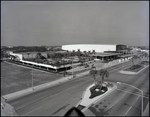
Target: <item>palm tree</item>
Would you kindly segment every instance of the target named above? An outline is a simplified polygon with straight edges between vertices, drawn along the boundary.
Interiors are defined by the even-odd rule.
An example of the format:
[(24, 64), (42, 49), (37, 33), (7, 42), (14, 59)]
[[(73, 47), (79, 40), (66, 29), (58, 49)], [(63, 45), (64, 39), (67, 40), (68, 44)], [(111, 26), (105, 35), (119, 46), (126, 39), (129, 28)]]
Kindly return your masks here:
[(90, 49), (88, 52), (88, 55), (92, 54), (91, 53)]
[(62, 63), (65, 69), (64, 72), (64, 76), (65, 78), (67, 68), (66, 68), (65, 64), (65, 60), (62, 60)]
[(41, 63), (45, 62), (43, 61), (47, 59), (43, 56), (42, 55), (40, 52), (38, 53), (37, 53), (36, 57), (35, 55), (36, 62)]
[(97, 82), (96, 81), (96, 77), (97, 71), (95, 67), (93, 65), (90, 70), (90, 75), (92, 75), (94, 79), (94, 83), (96, 87)]
[(76, 54), (75, 50), (72, 51), (72, 56), (75, 56)]
[(28, 53), (28, 60), (29, 58), (30, 53), (28, 51), (27, 55)]
[(137, 55), (137, 65), (139, 63), (140, 59), (140, 55)]
[(81, 57), (79, 56), (81, 56), (81, 52), (79, 48), (77, 51), (77, 56)]
[(40, 59), (42, 55), (40, 52), (36, 54), (38, 55), (35, 56), (36, 59)]
[(66, 52), (68, 58), (70, 56), (70, 52), (68, 50)]
[(142, 56), (143, 58), (142, 54), (139, 55), (140, 63), (142, 60)]
[(145, 53), (144, 54), (145, 62), (148, 58), (148, 54), (146, 53)]
[(141, 56), (142, 56), (142, 59), (144, 62), (145, 58), (145, 53), (143, 52)]
[(47, 53), (47, 58), (51, 58), (50, 53)]
[(87, 52), (85, 51), (83, 51), (85, 57), (86, 55), (87, 57)]
[(137, 55), (133, 55), (132, 60), (131, 58), (133, 66), (135, 65), (134, 59), (135, 60), (139, 57)]
[(94, 51), (93, 49), (92, 54), (96, 54), (95, 49)]
[(147, 59), (149, 62), (149, 54), (147, 54)]
[(99, 74), (102, 78), (102, 85), (104, 81), (105, 76), (106, 77), (108, 78), (109, 76), (109, 72), (105, 69), (101, 69), (99, 72)]
[(131, 50), (133, 50), (131, 48), (127, 48), (127, 53), (130, 54), (131, 54)]

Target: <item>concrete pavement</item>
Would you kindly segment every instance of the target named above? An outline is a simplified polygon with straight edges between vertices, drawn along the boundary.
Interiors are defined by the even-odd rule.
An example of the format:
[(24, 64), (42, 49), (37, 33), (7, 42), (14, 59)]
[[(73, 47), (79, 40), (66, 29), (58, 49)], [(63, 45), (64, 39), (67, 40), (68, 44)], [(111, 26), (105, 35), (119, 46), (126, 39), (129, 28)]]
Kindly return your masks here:
[[(132, 89), (127, 86), (124, 86), (124, 89), (128, 89), (128, 92), (125, 93), (124, 90), (117, 90), (120, 89), (120, 86), (117, 86), (117, 89), (112, 93), (108, 95), (104, 98), (99, 101), (98, 101), (90, 106), (87, 110), (85, 110), (84, 114), (88, 116), (90, 113), (90, 115), (93, 114), (97, 116), (106, 116), (104, 115), (111, 116), (141, 116), (141, 96), (139, 95), (134, 94), (136, 93), (130, 93), (131, 90)], [(133, 90), (131, 91), (134, 91), (134, 87)]]
[(145, 110), (144, 111), (142, 116), (149, 116), (149, 101), (148, 103)]
[[(84, 112), (88, 107), (100, 100), (107, 95), (117, 88), (117, 86), (113, 83), (112, 82), (113, 86), (114, 87), (108, 87), (110, 86), (107, 87), (108, 89), (105, 93), (95, 97), (91, 99), (89, 98), (91, 93), (90, 90), (91, 87), (95, 85), (93, 84), (87, 87), (83, 94), (83, 95), (80, 101), (77, 105), (76, 107), (79, 105), (86, 107), (82, 110)], [(109, 83), (107, 82), (103, 83), (106, 85)]]
[(6, 101), (11, 101), (18, 98), (28, 95), (32, 93), (34, 93), (45, 89), (48, 88), (52, 87), (56, 85), (67, 81), (71, 79), (73, 77), (71, 76), (67, 76), (69, 77), (64, 77), (60, 79), (47, 83), (33, 87), (23, 90), (9, 94), (3, 96), (4, 99), (6, 99)]
[(1, 116), (20, 116), (18, 114), (12, 106), (5, 102), (5, 101), (1, 96)]
[(137, 72), (127, 71), (123, 70), (119, 71), (120, 73), (125, 74), (135, 75), (138, 74), (150, 66), (148, 65), (144, 65), (143, 64), (144, 68)]
[[(51, 115), (58, 116), (62, 115), (63, 116), (71, 107), (76, 105), (80, 100), (84, 91), (87, 87), (93, 83), (93, 78), (90, 78), (92, 77), (88, 75), (87, 77), (75, 78), (74, 80), (70, 80), (67, 84), (67, 82), (47, 89), (40, 92), (23, 97), (9, 103), (17, 110), (17, 112), (21, 115), (29, 115), (40, 116), (38, 115), (45, 116), (43, 115), (47, 116)], [(134, 83), (136, 84), (132, 84), (140, 88), (141, 87), (143, 87), (144, 89), (143, 85), (141, 86), (141, 83), (149, 83), (144, 79), (147, 78), (148, 78), (146, 74), (145, 78), (143, 78), (143, 75), (141, 76), (138, 75), (138, 77), (129, 75), (128, 77), (119, 73), (118, 72), (119, 68), (116, 73), (116, 70), (115, 73), (111, 74), (111, 77), (110, 77), (104, 81), (116, 82), (120, 81), (121, 82), (129, 83), (130, 84)], [(117, 96), (118, 98), (120, 97), (117, 92), (120, 92), (119, 94), (123, 95), (127, 92), (123, 90), (127, 88), (123, 88), (121, 91), (119, 90), (115, 90), (116, 93), (112, 93), (107, 96), (105, 96), (109, 98), (109, 103), (106, 103), (106, 99), (104, 98), (101, 100), (99, 101), (106, 104), (103, 106), (109, 105), (110, 108), (115, 104), (113, 103), (122, 104), (120, 103), (115, 102), (118, 101)], [(132, 95), (127, 95), (123, 100), (127, 101), (128, 104), (132, 104), (132, 101), (141, 101), (141, 98), (135, 95), (134, 95), (132, 99), (129, 97), (128, 101), (126, 97), (131, 96)], [(124, 110), (124, 106), (123, 105), (122, 111), (124, 111), (124, 113), (129, 112), (129, 115), (133, 110), (135, 108), (131, 108), (127, 105), (126, 105)], [(109, 71), (114, 71), (115, 68), (121, 67), (121, 65), (116, 65), (118, 66), (111, 67)], [(146, 106), (148, 100), (147, 98), (144, 98), (144, 103)], [(112, 112), (115, 112), (116, 109), (115, 108), (111, 108), (113, 109)], [(134, 106), (139, 107), (139, 111), (140, 110), (140, 106), (136, 105)], [(106, 107), (101, 106), (103, 110)], [(128, 64), (132, 63), (130, 62), (126, 63)], [(95, 107), (97, 107), (97, 104), (95, 104)], [(128, 111), (129, 108), (132, 111)], [(117, 111), (118, 114), (121, 111)], [(145, 101), (145, 99), (147, 99), (147, 101)], [(141, 104), (140, 102), (137, 104)], [(118, 104), (118, 106), (116, 108), (120, 106)], [(100, 108), (96, 108), (94, 109), (98, 109)], [(139, 112), (138, 110), (136, 113)], [(137, 80), (138, 84), (136, 82)], [(113, 94), (113, 99), (112, 97)]]
[[(90, 74), (89, 73), (89, 71), (85, 71), (87, 72), (83, 72), (78, 74), (73, 77), (74, 76), (62, 77), (62, 78), (51, 82), (36, 86), (32, 88), (30, 88), (16, 92), (9, 94), (3, 96), (3, 99), (4, 97), (7, 101), (11, 101), (18, 98), (34, 93), (45, 89), (48, 88), (52, 87), (61, 83), (66, 82), (71, 79), (75, 77), (76, 78), (86, 75)], [(97, 70), (104, 68), (107, 68), (115, 65), (119, 63), (128, 62), (126, 61), (121, 62), (118, 60), (116, 60), (114, 61), (108, 65), (107, 63), (99, 63), (97, 62), (94, 64), (97, 68)]]

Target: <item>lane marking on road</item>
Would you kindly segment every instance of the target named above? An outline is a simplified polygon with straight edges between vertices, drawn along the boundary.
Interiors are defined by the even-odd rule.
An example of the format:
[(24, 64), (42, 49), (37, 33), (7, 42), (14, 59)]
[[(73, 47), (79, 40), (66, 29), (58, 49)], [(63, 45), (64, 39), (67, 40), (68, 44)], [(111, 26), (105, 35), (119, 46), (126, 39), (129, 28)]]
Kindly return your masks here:
[(119, 70), (125, 69), (125, 68), (130, 66), (131, 65), (127, 65), (122, 68), (123, 67), (120, 67), (116, 69), (110, 70), (110, 72), (113, 72)]
[(113, 107), (118, 101), (114, 102), (116, 103), (112, 103), (114, 104), (110, 106), (109, 109)]
[(21, 101), (16, 101), (11, 104), (13, 105), (17, 103)]
[(27, 106), (28, 105), (24, 105), (20, 107), (15, 110), (18, 110)]
[(127, 93), (125, 93), (119, 97), (110, 107), (107, 108), (110, 109), (123, 97), (125, 97), (123, 96)]
[(128, 113), (132, 106), (130, 106), (130, 107), (125, 114), (126, 115)]
[(141, 90), (146, 93), (148, 92), (149, 94), (149, 91), (145, 90)]
[(21, 116), (24, 116), (37, 110), (43, 107), (41, 106), (37, 108), (24, 114)]
[[(43, 97), (43, 98), (38, 100), (38, 101), (25, 105), (22, 106), (16, 109), (17, 110), (19, 110), (26, 107), (27, 106), (28, 106), (34, 103), (37, 103), (44, 100), (51, 98), (53, 96), (58, 95), (57, 90), (56, 93), (52, 94), (53, 95), (49, 95), (45, 97)], [(61, 91), (60, 93), (62, 93), (62, 92), (67, 90), (73, 87), (75, 86), (73, 86), (71, 87), (70, 87), (66, 89)], [(84, 83), (85, 82), (81, 83), (84, 84)], [(46, 92), (48, 92), (47, 90)], [(37, 95), (36, 94), (36, 96), (37, 96)]]
[(135, 99), (138, 100), (139, 96)]
[[(125, 91), (120, 89), (116, 89), (116, 90), (120, 90), (120, 91), (133, 94), (138, 96), (142, 96), (135, 93)], [(149, 97), (143, 95), (144, 98), (148, 98), (149, 100)]]
[(33, 96), (35, 97), (39, 95), (43, 94), (47, 92), (48, 93), (50, 91), (45, 91), (38, 93)]

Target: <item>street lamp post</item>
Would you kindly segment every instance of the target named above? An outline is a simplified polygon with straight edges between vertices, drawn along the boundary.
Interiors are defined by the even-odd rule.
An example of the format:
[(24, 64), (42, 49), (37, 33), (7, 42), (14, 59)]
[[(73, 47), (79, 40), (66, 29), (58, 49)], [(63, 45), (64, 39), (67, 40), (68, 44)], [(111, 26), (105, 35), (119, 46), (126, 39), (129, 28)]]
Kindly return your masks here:
[(33, 84), (33, 68), (32, 71), (32, 88), (34, 91)]
[(117, 82), (117, 84), (122, 84), (130, 86), (138, 90), (142, 93), (142, 101), (141, 114), (142, 114), (141, 117), (143, 114), (143, 91), (140, 89), (136, 87), (125, 83)]
[(73, 58), (72, 60), (72, 78), (73, 76)]
[(124, 67), (122, 63), (122, 69), (123, 71), (123, 67)]

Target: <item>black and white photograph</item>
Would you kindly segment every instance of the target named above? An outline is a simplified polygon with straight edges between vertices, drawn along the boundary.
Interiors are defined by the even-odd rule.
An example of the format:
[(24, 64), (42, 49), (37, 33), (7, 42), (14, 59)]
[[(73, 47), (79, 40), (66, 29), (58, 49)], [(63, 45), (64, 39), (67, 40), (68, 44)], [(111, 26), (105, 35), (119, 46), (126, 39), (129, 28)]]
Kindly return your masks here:
[(149, 1), (109, 1), (104, 1), (1, 1), (1, 116), (78, 116), (149, 116)]

